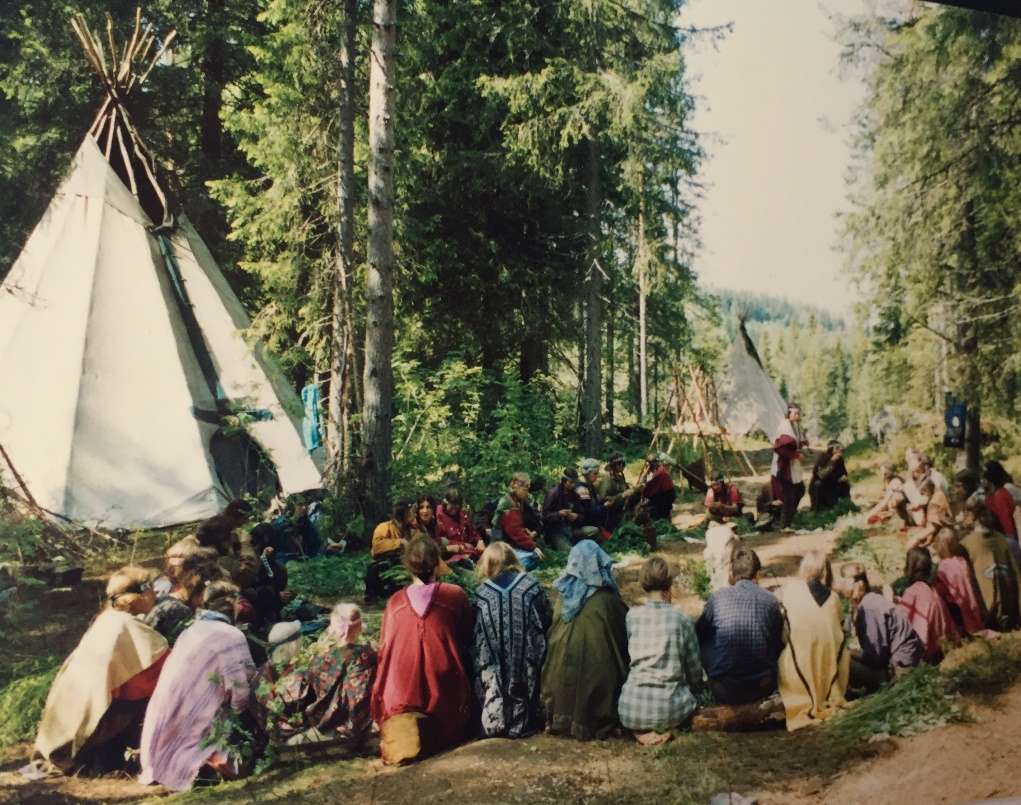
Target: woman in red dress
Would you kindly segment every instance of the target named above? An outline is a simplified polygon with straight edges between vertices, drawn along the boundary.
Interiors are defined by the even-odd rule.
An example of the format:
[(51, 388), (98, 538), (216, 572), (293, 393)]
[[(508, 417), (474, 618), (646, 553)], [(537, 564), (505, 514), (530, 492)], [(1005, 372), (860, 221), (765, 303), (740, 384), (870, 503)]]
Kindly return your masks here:
[(440, 558), (438, 546), (430, 538), (420, 537), (408, 544), (404, 554), (404, 563), (412, 576), (412, 584), (391, 596), (384, 613), (381, 629), (378, 671), (371, 698), (371, 714), (381, 731), (381, 753), (385, 763), (392, 764), (415, 759), (455, 745), (464, 739), (472, 708), (471, 686), (463, 659), (473, 636), (473, 615), (467, 596), (460, 587), (436, 581)]
[(436, 531), (434, 536), (444, 554), (444, 559), (448, 565), (464, 564), (471, 568), (482, 553), (482, 549), (479, 545), (479, 535), (472, 525), (465, 509), (461, 493), (456, 490), (450, 490), (436, 510)]

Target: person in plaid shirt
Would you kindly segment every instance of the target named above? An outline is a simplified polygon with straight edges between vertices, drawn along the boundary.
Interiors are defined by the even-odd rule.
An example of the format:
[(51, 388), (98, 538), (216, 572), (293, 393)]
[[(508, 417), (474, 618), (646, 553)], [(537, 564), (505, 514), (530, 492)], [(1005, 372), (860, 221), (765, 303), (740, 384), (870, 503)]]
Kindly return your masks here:
[(737, 548), (732, 556), (731, 585), (713, 593), (695, 627), (702, 647), (702, 657), (714, 697), (719, 703), (733, 705), (746, 704), (768, 697), (776, 690), (778, 659), (783, 649), (783, 616), (779, 601), (773, 594), (759, 587), (755, 579), (762, 565), (756, 553), (748, 548)]
[(669, 730), (687, 723), (697, 707), (696, 694), (704, 690), (703, 673), (698, 641), (691, 620), (671, 605), (673, 577), (666, 562), (657, 555), (647, 559), (641, 570), (640, 583), (649, 597), (644, 605), (630, 609), (626, 616), (630, 670), (619, 699), (618, 711), (622, 726), (634, 732), (637, 740), (644, 745), (655, 745), (670, 739)]

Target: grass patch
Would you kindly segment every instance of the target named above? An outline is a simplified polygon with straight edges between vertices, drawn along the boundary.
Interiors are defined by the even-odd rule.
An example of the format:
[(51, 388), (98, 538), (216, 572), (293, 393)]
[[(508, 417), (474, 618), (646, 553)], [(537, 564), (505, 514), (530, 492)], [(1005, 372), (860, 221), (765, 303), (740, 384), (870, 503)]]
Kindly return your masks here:
[(372, 557), (367, 553), (358, 553), (323, 557), (287, 562), (288, 588), (303, 598), (317, 600), (334, 600), (344, 597), (359, 596), (364, 594), (364, 576)]
[(804, 510), (797, 513), (794, 519), (794, 525), (796, 529), (805, 530), (828, 529), (839, 519), (850, 513), (856, 513), (860, 510), (850, 499), (844, 498), (831, 508), (821, 511)]
[(22, 741), (32, 740), (35, 736), (49, 689), (60, 666), (59, 660), (54, 657), (45, 657), (17, 669), (17, 677), (0, 690), (0, 749), (7, 748)]
[(1001, 693), (1021, 676), (1021, 637), (1014, 635), (1004, 635), (998, 639), (990, 641), (976, 640), (950, 654), (941, 667), (953, 690), (958, 693), (982, 697), (991, 696)]
[(678, 578), (682, 585), (697, 595), (705, 602), (711, 596), (711, 583), (709, 571), (706, 562), (700, 559), (688, 559), (680, 563)]
[(836, 541), (834, 551), (835, 555), (839, 557), (845, 555), (853, 549), (860, 543), (867, 539), (867, 536), (863, 529), (856, 527), (850, 527), (843, 530)]

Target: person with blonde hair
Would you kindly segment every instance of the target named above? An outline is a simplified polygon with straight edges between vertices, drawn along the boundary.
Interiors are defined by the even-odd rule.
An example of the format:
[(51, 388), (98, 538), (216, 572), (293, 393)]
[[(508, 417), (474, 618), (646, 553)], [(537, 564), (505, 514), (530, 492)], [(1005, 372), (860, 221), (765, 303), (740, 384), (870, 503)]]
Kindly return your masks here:
[(820, 551), (808, 551), (801, 561), (798, 578), (790, 581), (782, 589), (782, 601), (785, 611), (788, 639), (779, 661), (779, 687), (786, 714), (787, 730), (793, 731), (830, 718), (846, 704), (845, 695), (849, 679), (850, 655), (842, 625), (842, 611), (838, 597), (832, 592), (833, 574), (829, 559)]
[(547, 594), (537, 579), (525, 572), (514, 550), (505, 542), (495, 542), (485, 548), (475, 570), (480, 582), (473, 605), (475, 615), (472, 675), (474, 691), (480, 707), (482, 732), (485, 737), (523, 738), (542, 727), (540, 682), (547, 649), (546, 634), (552, 622), (553, 610)]
[(83, 768), (98, 772), (108, 772), (123, 766), (125, 750), (137, 746), (146, 705), (156, 685), (169, 648), (165, 638), (141, 620), (155, 603), (151, 572), (143, 568), (130, 566), (119, 569), (107, 582), (105, 605), (62, 666), (49, 690), (35, 744), (35, 753), (66, 771)]
[(960, 543), (972, 567), (982, 600), (988, 628), (998, 631), (1010, 631), (1021, 627), (1021, 575), (1007, 543), (1007, 538), (995, 530), (995, 516), (987, 507), (983, 499), (973, 497), (966, 502), (962, 516), (962, 527), (965, 532)]
[(283, 738), (291, 745), (338, 740), (352, 750), (360, 748), (371, 731), (370, 696), (376, 672), (377, 656), (370, 646), (358, 643), (363, 627), (361, 610), (355, 604), (341, 603), (332, 608), (328, 628), (315, 643), (292, 660), (275, 681), (271, 678), (257, 697), (266, 714), (268, 732)]
[(466, 594), (459, 586), (437, 581), (441, 560), (439, 548), (430, 537), (421, 536), (412, 540), (404, 550), (403, 561), (412, 578), (410, 585), (390, 597), (385, 610), (381, 627), (378, 671), (371, 695), (371, 713), (381, 732), (381, 752), (384, 763), (397, 764), (456, 745), (465, 739), (472, 708), (472, 694), (464, 660), (473, 631), (473, 613)]
[(200, 770), (208, 765), (226, 779), (240, 776), (244, 770), (239, 754), (232, 746), (208, 742), (225, 707), (242, 717), (250, 707), (251, 683), (255, 669), (245, 636), (233, 625), (241, 591), (231, 582), (215, 581), (205, 587), (202, 606), (193, 622), (179, 637), (157, 685), (145, 717), (141, 747), (141, 784), (157, 783), (176, 791), (190, 789)]
[(699, 644), (691, 619), (672, 606), (672, 592), (675, 575), (665, 560), (658, 556), (650, 556), (640, 570), (640, 584), (646, 595), (645, 603), (628, 611), (626, 617), (630, 668), (617, 705), (622, 726), (634, 733), (637, 741), (644, 745), (653, 745), (665, 742), (670, 736), (669, 731), (686, 724), (697, 708), (696, 694), (704, 689), (703, 670), (699, 652)]

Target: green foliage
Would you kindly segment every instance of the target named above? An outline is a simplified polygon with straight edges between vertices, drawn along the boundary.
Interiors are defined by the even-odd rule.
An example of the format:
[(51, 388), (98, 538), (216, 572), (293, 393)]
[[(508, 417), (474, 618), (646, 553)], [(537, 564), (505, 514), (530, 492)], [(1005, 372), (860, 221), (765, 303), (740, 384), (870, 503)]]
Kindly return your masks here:
[(608, 541), (603, 545), (603, 549), (611, 555), (634, 554), (645, 555), (649, 554), (649, 546), (644, 536), (642, 528), (632, 521), (626, 521), (616, 530)]
[(957, 652), (961, 657), (950, 657), (942, 669), (954, 691), (962, 694), (985, 697), (994, 696), (1004, 691), (1021, 676), (1021, 640), (1014, 635), (1006, 635), (994, 641), (976, 640)]
[(42, 536), (43, 524), (36, 519), (5, 516), (0, 515), (0, 561), (19, 561), (27, 557), (34, 557)]
[(364, 576), (371, 559), (367, 553), (345, 553), (337, 556), (327, 556), (297, 561), (292, 561), (287, 564), (289, 589), (297, 595), (310, 599), (335, 601), (336, 599), (360, 595), (364, 592)]
[(0, 691), (0, 750), (22, 741), (32, 740), (35, 736), (49, 689), (60, 666), (59, 659), (52, 657), (45, 657), (28, 664), (22, 663), (13, 670), (10, 681)]
[(859, 512), (858, 508), (851, 499), (845, 498), (839, 500), (835, 506), (821, 511), (803, 510), (795, 514), (794, 523), (795, 528), (807, 530), (824, 529), (831, 527), (837, 520), (849, 514)]
[(827, 727), (833, 735), (842, 740), (853, 741), (867, 740), (876, 735), (903, 736), (914, 735), (965, 718), (965, 712), (959, 701), (955, 699), (950, 681), (934, 666), (922, 664), (898, 680), (863, 700), (848, 712), (832, 720)]
[(851, 527), (843, 529), (835, 542), (834, 552), (836, 556), (843, 556), (863, 541), (867, 539), (867, 535), (863, 529), (856, 527)]
[(708, 567), (704, 560), (698, 559), (689, 559), (682, 562), (680, 566), (678, 577), (683, 587), (690, 590), (697, 595), (704, 601), (708, 600), (711, 594), (711, 580)]

